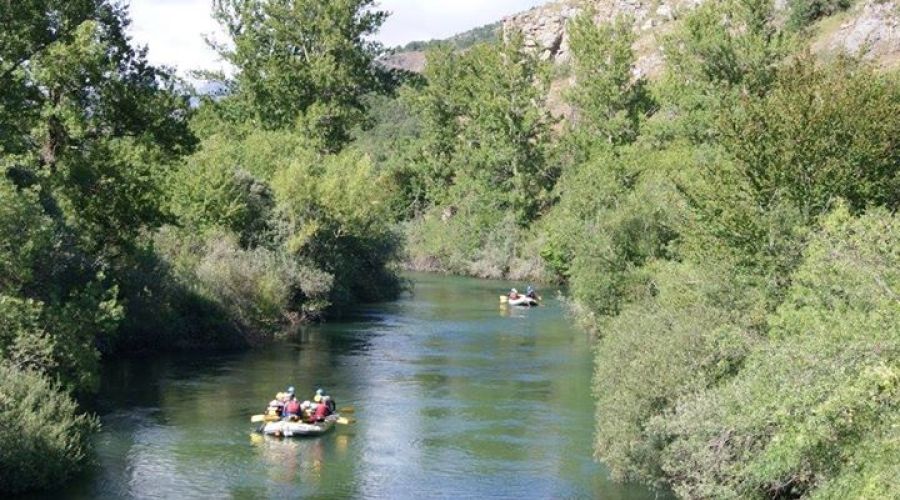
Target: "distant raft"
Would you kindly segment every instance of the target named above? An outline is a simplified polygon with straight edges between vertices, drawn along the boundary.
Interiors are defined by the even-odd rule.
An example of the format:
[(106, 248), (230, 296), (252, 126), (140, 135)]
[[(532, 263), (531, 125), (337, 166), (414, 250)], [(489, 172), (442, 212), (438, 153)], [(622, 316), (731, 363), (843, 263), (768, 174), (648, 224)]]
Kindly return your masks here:
[(513, 306), (526, 307), (534, 307), (539, 305), (539, 303), (536, 299), (526, 296), (520, 296), (515, 299), (509, 299), (508, 301), (509, 305)]

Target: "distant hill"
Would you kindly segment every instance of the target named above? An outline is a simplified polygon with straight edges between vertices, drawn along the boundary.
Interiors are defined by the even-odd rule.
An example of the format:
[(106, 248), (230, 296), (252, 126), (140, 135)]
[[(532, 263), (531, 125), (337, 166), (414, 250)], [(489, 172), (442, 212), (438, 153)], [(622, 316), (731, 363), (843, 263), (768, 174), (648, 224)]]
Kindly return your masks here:
[(499, 20), (498, 22), (478, 27), (442, 40), (417, 41), (411, 42), (396, 50), (399, 52), (407, 52), (424, 51), (438, 44), (447, 44), (452, 46), (458, 50), (464, 50), (479, 43), (486, 42), (490, 43), (498, 40), (502, 24)]
[(426, 41), (414, 41), (403, 46), (392, 49), (380, 61), (389, 68), (421, 73), (425, 68), (425, 54), (428, 49), (440, 44), (447, 44), (457, 50), (465, 50), (479, 43), (493, 43), (499, 39), (503, 22), (498, 22), (486, 25), (458, 34), (446, 39), (434, 39)]

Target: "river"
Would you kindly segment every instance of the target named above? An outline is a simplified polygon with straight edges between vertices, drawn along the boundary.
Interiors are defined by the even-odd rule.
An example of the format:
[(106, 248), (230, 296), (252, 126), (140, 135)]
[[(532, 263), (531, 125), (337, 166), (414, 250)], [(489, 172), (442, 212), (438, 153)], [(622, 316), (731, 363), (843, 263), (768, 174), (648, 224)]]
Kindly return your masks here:
[[(362, 308), (354, 319), (308, 327), (292, 341), (240, 354), (107, 362), (95, 408), (104, 426), (96, 441), (96, 464), (91, 472), (62, 491), (68, 498), (310, 498), (574, 498), (649, 499), (657, 496), (641, 486), (611, 483), (603, 466), (592, 459), (593, 407), (591, 396), (592, 355), (590, 341), (570, 324), (551, 290), (545, 290), (546, 306), (529, 310), (507, 310), (496, 299), (507, 283), (413, 274), (414, 292), (395, 302)], [(249, 416), (260, 412), (267, 401), (291, 383), (308, 399), (320, 385), (334, 395), (339, 407), (353, 406), (355, 422), (320, 438), (284, 440), (253, 435)]]

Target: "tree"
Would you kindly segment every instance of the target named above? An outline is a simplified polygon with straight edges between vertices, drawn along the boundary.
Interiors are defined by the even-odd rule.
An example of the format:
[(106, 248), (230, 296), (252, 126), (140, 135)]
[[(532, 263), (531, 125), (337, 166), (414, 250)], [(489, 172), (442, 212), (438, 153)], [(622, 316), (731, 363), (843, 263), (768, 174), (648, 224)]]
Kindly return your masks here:
[(569, 23), (569, 32), (576, 84), (569, 92), (568, 99), (578, 112), (573, 126), (583, 137), (583, 141), (594, 143), (601, 142), (612, 146), (616, 146), (632, 142), (637, 138), (641, 121), (651, 106), (643, 78), (634, 76), (635, 57), (632, 48), (635, 38), (632, 19), (620, 16), (612, 22), (596, 25), (596, 9), (589, 8)]
[(54, 347), (53, 359), (43, 371), (61, 380), (68, 389), (91, 390), (97, 378), (98, 341), (114, 330), (121, 316), (120, 300), (128, 295), (122, 275), (127, 269), (139, 235), (164, 221), (158, 181), (160, 172), (195, 145), (187, 126), (188, 100), (176, 92), (172, 75), (148, 65), (144, 51), (132, 48), (125, 32), (129, 22), (122, 6), (107, 0), (50, 1), (33, 1), (0, 3), (4, 29), (0, 37), (0, 149), (1, 197), (13, 206), (1, 228), (4, 242), (21, 253), (10, 261), (21, 267), (0, 285), (0, 293), (15, 303), (30, 303), (42, 326), (34, 329), (34, 322), (22, 322), (21, 308), (6, 309), (3, 315), (38, 346), (48, 339)]
[(667, 67), (661, 83), (655, 86), (662, 109), (656, 115), (661, 117), (666, 134), (687, 138), (696, 143), (708, 142), (715, 138), (715, 118), (741, 96), (765, 94), (774, 79), (779, 65), (789, 53), (793, 41), (775, 21), (776, 17), (772, 0), (727, 0), (720, 2), (705, 2), (683, 19), (677, 29), (662, 40)]
[(433, 50), (429, 55), (428, 86), (420, 95), (419, 106), (427, 130), (424, 135), (426, 170), (440, 179), (435, 188), (447, 187), (445, 191), (431, 197), (441, 201), (460, 200), (474, 194), (486, 206), (511, 211), (521, 225), (533, 220), (547, 203), (558, 173), (547, 162), (546, 146), (549, 142), (551, 121), (544, 105), (549, 85), (549, 67), (524, 48), (522, 33), (510, 33), (500, 45), (478, 44), (465, 53), (456, 54), (446, 48)]
[(351, 130), (365, 119), (367, 110), (364, 96), (384, 88), (386, 74), (373, 64), (381, 49), (377, 43), (370, 40), (386, 19), (387, 13), (374, 9), (375, 0), (336, 0), (325, 2), (317, 0), (213, 0), (213, 13), (230, 38), (231, 44), (213, 44), (223, 57), (237, 68), (236, 80), (239, 97), (246, 100), (252, 119), (269, 129), (298, 126), (304, 135), (317, 139), (322, 151), (335, 152), (351, 139)]

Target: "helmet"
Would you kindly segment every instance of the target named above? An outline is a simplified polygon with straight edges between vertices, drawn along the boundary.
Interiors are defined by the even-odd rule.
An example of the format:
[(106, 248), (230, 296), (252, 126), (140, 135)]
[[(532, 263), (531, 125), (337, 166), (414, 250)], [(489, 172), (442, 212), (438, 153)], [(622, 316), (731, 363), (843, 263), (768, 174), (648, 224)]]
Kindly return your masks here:
[(513, 293), (518, 293), (516, 289), (514, 288), (512, 288), (511, 291)]
[(317, 403), (321, 401), (322, 401), (323, 397), (321, 395), (317, 394), (316, 394), (314, 398), (314, 401)]
[(324, 395), (325, 393), (324, 389), (320, 388), (318, 388), (316, 392), (317, 395)]
[(291, 386), (287, 389), (287, 393), (291, 395), (295, 394), (295, 388), (292, 386)]

